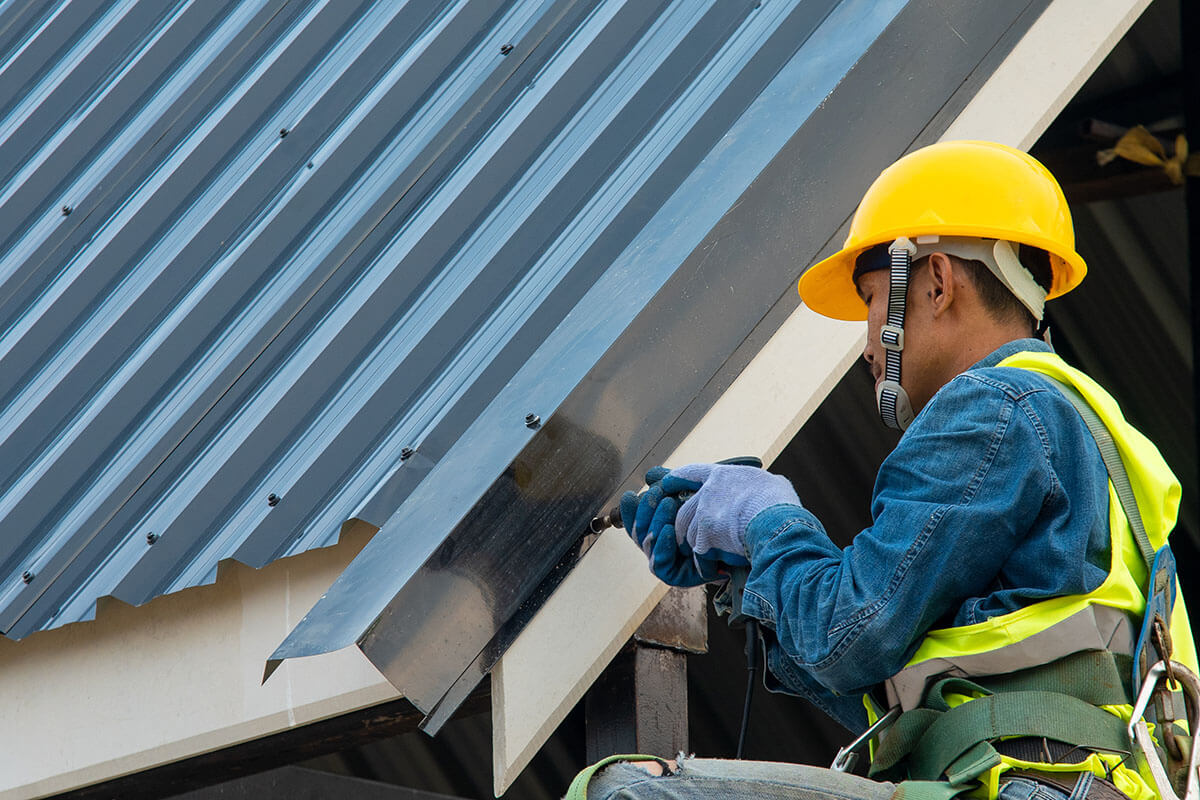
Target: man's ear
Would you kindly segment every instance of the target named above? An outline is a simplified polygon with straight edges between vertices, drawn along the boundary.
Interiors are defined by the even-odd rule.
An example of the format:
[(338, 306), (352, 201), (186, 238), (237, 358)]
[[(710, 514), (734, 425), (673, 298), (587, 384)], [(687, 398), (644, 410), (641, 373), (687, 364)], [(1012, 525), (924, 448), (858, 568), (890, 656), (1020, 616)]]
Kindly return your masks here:
[(934, 316), (938, 316), (946, 312), (954, 302), (957, 273), (953, 260), (943, 253), (935, 252), (928, 259), (930, 280), (928, 295)]

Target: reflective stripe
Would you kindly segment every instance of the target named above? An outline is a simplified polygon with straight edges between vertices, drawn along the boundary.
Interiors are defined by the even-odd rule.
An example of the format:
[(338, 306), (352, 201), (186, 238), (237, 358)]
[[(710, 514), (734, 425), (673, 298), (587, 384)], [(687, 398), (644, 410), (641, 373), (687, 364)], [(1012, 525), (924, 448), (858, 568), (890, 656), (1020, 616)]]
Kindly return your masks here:
[(967, 677), (1006, 674), (1046, 664), (1076, 652), (1088, 650), (1104, 650), (1129, 655), (1133, 653), (1135, 628), (1125, 611), (1104, 606), (1088, 605), (1066, 619), (1023, 639), (995, 650), (943, 658), (935, 658), (909, 665), (885, 682), (888, 706), (899, 705), (906, 711), (919, 706), (924, 696), (929, 678), (950, 676)]

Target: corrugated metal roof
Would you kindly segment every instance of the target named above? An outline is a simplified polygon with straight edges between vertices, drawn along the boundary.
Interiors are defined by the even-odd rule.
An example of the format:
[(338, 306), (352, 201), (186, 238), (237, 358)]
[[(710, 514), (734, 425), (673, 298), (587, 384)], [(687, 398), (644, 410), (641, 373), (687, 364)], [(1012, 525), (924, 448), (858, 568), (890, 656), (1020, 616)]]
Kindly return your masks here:
[[(0, 527), (0, 621), (10, 637), (90, 617), (96, 597), (111, 594), (131, 604), (213, 578), (221, 558), (255, 565), (335, 541), (342, 521), (355, 516), (379, 525), (479, 408), (498, 390), (589, 281), (580, 256), (629, 198), (629, 184), (668, 152), (678, 132), (654, 126), (700, 66), (728, 44), (753, 47), (754, 27), (742, 25), (755, 3), (443, 2), (238, 2), (10, 4), (0, 19), (0, 163), (8, 166), (0, 192), (0, 373), (11, 377), (0, 393)], [(706, 88), (701, 82), (683, 100), (702, 104)]]
[[(100, 595), (134, 603), (215, 578), (217, 563), (229, 557), (253, 565), (335, 541), (343, 521), (356, 516), (380, 526), (527, 359), (834, 3), (525, 1), (353, 2), (245, 1), (8, 4), (0, 18), (0, 366), (0, 504), (0, 628), (11, 637), (90, 617)], [(734, 102), (724, 93), (748, 73), (753, 79)]]
[[(946, 124), (1045, 2), (963, 11), (955, 39), (935, 62), (920, 47), (931, 24), (947, 24), (944, 11), (898, 0), (448, 0), (413, 2), (290, 0), (115, 0), (105, 3), (9, 3), (0, 12), (0, 375), (0, 630), (13, 637), (90, 617), (105, 594), (132, 604), (213, 579), (223, 558), (254, 565), (333, 542), (350, 517), (387, 527), (336, 592), (354, 611), (307, 622), (320, 647), (361, 636), (382, 608), (390, 618), (373, 656), (397, 669), (424, 613), (463, 614), (455, 641), (438, 645), (443, 671), (409, 693), (426, 708), (490, 641), (502, 653), (502, 629), (574, 540), (576, 525), (614, 492), (652, 448), (668, 446), (672, 425), (844, 220), (877, 168)], [(629, 371), (656, 357), (670, 363), (633, 394)], [(889, 85), (896, 63), (923, 80), (901, 97)], [(835, 130), (853, 159), (835, 166), (828, 147)], [(890, 124), (862, 126), (865, 102)], [(793, 197), (778, 182), (812, 182)]]

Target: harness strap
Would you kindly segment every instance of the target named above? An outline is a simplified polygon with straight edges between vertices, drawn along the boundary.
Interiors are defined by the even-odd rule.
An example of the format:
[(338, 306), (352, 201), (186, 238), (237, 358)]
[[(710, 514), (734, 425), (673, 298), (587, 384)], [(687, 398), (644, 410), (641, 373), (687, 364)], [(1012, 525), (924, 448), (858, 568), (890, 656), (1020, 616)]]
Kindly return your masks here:
[[(1126, 679), (1131, 658), (1106, 651), (1084, 651), (1036, 668), (971, 680), (953, 677), (936, 682), (926, 694), (925, 706), (903, 713), (877, 746), (869, 776), (904, 777), (893, 773), (899, 764), (907, 762), (909, 776), (921, 780), (938, 780), (944, 772), (960, 782), (970, 780), (998, 763), (1000, 757), (987, 741), (1004, 736), (1036, 736), (1066, 742), (1070, 745), (1129, 751), (1129, 739), (1119, 718), (1096, 706), (1131, 703), (1132, 693)], [(985, 695), (951, 708), (948, 695)]]
[(1110, 432), (1098, 415), (1074, 387), (1051, 376), (1039, 373), (1058, 388), (1079, 413), (1097, 443), (1101, 456), (1147, 568), (1149, 574), (1153, 574), (1153, 563), (1155, 559), (1155, 551), (1146, 532), (1129, 478), (1118, 448)]
[(918, 708), (903, 715), (878, 749), (869, 774), (872, 778), (884, 776), (902, 760), (907, 762), (907, 775), (918, 780), (938, 780), (945, 776), (957, 785), (975, 778), (1000, 762), (1000, 755), (988, 741), (1008, 736), (1037, 736), (1064, 742), (1073, 746), (1129, 752), (1130, 742), (1121, 718), (1073, 697), (1055, 692), (1022, 691), (977, 698), (944, 712)]
[(1090, 650), (1073, 654), (1046, 665), (1006, 675), (981, 677), (973, 679), (983, 687), (993, 693), (1012, 691), (1043, 691), (1067, 694), (1094, 706), (1131, 704), (1137, 694), (1130, 681), (1133, 658), (1129, 655), (1100, 650)]
[(947, 712), (932, 723), (909, 759), (909, 772), (915, 779), (936, 780), (947, 774), (953, 784), (971, 780), (1000, 762), (1000, 756), (988, 741), (1006, 736), (1038, 736), (1065, 742), (1072, 745), (1107, 750), (1131, 750), (1124, 723), (1118, 717), (1073, 697), (1053, 692), (1013, 692), (974, 699)]
[(1155, 622), (1159, 621), (1164, 629), (1168, 630), (1176, 592), (1175, 563), (1172, 552), (1166, 544), (1156, 552), (1145, 530), (1128, 474), (1118, 448), (1108, 428), (1075, 388), (1051, 376), (1043, 374), (1046, 379), (1056, 386), (1080, 414), (1096, 442), (1114, 488), (1147, 568), (1147, 585), (1145, 590), (1147, 605), (1135, 650), (1134, 678), (1140, 680), (1157, 660), (1171, 661), (1170, 645), (1155, 658), (1150, 653)]

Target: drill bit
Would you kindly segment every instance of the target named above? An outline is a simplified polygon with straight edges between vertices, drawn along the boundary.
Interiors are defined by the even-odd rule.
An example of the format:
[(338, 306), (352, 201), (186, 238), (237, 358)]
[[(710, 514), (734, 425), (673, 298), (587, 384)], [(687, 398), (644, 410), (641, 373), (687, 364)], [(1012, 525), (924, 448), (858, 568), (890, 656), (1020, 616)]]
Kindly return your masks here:
[(621, 510), (619, 505), (613, 507), (600, 516), (593, 518), (589, 524), (589, 531), (593, 533), (600, 533), (610, 527), (623, 528), (623, 522), (621, 516)]

